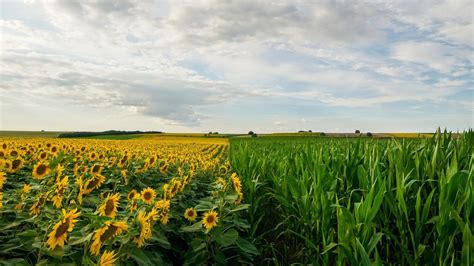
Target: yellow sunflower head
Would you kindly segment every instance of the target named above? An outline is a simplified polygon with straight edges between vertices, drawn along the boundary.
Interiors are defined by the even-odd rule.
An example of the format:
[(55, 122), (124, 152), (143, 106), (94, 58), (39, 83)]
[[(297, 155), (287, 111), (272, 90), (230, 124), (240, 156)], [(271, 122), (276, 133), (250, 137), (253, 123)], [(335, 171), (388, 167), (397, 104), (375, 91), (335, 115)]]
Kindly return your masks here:
[(140, 229), (140, 234), (132, 240), (137, 244), (138, 248), (144, 246), (146, 240), (151, 238), (152, 234), (151, 225), (145, 212), (140, 211), (137, 217), (138, 222)]
[(39, 159), (42, 160), (46, 160), (48, 156), (48, 153), (44, 151), (39, 154)]
[(128, 226), (126, 222), (122, 221), (108, 221), (106, 222), (105, 222), (104, 226), (96, 230), (96, 231), (93, 238), (93, 242), (90, 248), (91, 253), (95, 255), (97, 255), (100, 253), (100, 249), (103, 243), (108, 240), (113, 238), (114, 237), (119, 235), (124, 231), (128, 230)]
[(221, 177), (219, 177), (216, 181), (215, 183), (218, 190), (225, 191), (227, 186), (227, 182)]
[(99, 164), (95, 164), (91, 169), (91, 173), (94, 174), (100, 174), (102, 170), (102, 166)]
[(99, 173), (92, 178), (88, 180), (84, 183), (84, 194), (87, 194), (98, 188), (105, 182), (105, 177)]
[(99, 207), (99, 214), (102, 216), (113, 218), (116, 216), (117, 212), (117, 208), (119, 204), (120, 194), (118, 193), (112, 194), (114, 195), (108, 194), (103, 204)]
[(137, 199), (140, 197), (140, 194), (134, 189), (130, 191), (127, 196), (127, 199), (130, 201)]
[(241, 182), (237, 174), (235, 173), (233, 173), (231, 177), (235, 191), (240, 192), (241, 192)]
[(19, 157), (15, 159), (12, 162), (10, 172), (13, 173), (17, 172), (23, 165), (24, 161), (21, 157)]
[(2, 172), (0, 172), (0, 189), (2, 189), (6, 180), (6, 177), (4, 173)]
[(115, 255), (115, 251), (105, 251), (102, 255), (100, 259), (99, 265), (102, 266), (114, 266), (117, 259), (118, 259), (116, 253)]
[(24, 184), (22, 190), (23, 193), (29, 193), (31, 190), (31, 186), (28, 184)]
[(32, 175), (33, 175), (33, 178), (40, 180), (44, 178), (45, 176), (49, 174), (50, 170), (50, 168), (45, 164), (41, 162), (38, 162), (34, 167)]
[(184, 217), (189, 221), (194, 221), (196, 219), (197, 215), (197, 211), (193, 208), (187, 208), (184, 213)]
[(215, 211), (209, 211), (205, 213), (203, 219), (202, 218), (202, 223), (206, 229), (208, 231), (217, 225), (218, 219), (218, 213)]
[(156, 195), (155, 190), (149, 187), (143, 190), (142, 190), (141, 194), (141, 198), (145, 203), (150, 204), (152, 203)]
[(64, 247), (64, 244), (67, 238), (67, 233), (72, 231), (76, 222), (77, 222), (76, 218), (78, 218), (80, 214), (76, 209), (67, 212), (63, 208), (62, 213), (62, 219), (54, 225), (53, 229), (50, 233), (47, 243), (49, 245), (49, 249), (52, 250), (58, 246), (62, 248)]

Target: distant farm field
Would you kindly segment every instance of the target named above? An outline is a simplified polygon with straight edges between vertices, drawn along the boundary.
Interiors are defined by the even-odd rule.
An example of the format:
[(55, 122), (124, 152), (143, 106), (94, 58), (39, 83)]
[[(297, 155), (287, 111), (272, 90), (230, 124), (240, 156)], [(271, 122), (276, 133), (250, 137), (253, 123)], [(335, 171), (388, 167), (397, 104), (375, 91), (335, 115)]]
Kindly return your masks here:
[(249, 136), (194, 134), (158, 134), (106, 135), (84, 138), (55, 138), (52, 132), (3, 132), (0, 138), (0, 264), (30, 265), (45, 264), (105, 265), (108, 260), (120, 265), (201, 265), (206, 264), (229, 265), (286, 265), (295, 264), (330, 265), (472, 265), (474, 250), (472, 227), (474, 219), (474, 164), (473, 159), (474, 133), (470, 131), (456, 136), (449, 134), (422, 135), (396, 134), (392, 137), (378, 138), (312, 133), (296, 133)]
[(16, 136), (17, 137), (35, 137), (50, 138), (54, 138), (58, 137), (61, 133), (65, 133), (64, 132), (46, 131), (47, 132), (41, 131), (0, 131), (0, 137), (12, 137)]

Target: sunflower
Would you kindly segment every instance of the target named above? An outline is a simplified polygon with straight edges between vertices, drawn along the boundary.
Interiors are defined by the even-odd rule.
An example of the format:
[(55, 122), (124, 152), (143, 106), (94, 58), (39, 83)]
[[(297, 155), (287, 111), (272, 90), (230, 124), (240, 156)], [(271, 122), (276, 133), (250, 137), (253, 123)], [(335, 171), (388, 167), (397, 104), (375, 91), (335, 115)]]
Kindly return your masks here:
[(166, 199), (167, 198), (167, 194), (168, 192), (169, 186), (168, 184), (164, 184), (163, 187), (163, 199)]
[(76, 222), (77, 222), (76, 218), (80, 217), (80, 212), (77, 212), (77, 208), (68, 212), (64, 209), (62, 209), (62, 218), (59, 222), (54, 225), (53, 229), (50, 233), (47, 243), (49, 245), (49, 249), (52, 250), (57, 246), (63, 248), (65, 242), (67, 238), (67, 233), (72, 231)]
[(171, 199), (172, 198), (173, 198), (179, 190), (182, 184), (181, 181), (174, 179), (172, 179), (171, 184), (171, 186), (168, 192)]
[(48, 153), (43, 151), (43, 152), (40, 153), (39, 158), (41, 161), (44, 160), (46, 160), (48, 156)]
[(77, 176), (76, 179), (76, 186), (78, 187), (79, 191), (77, 197), (78, 200), (81, 205), (82, 203), (82, 198), (84, 193), (84, 189), (82, 176)]
[(0, 209), (4, 208), (3, 207), (3, 192), (0, 192)]
[(202, 218), (202, 223), (206, 229), (208, 231), (214, 227), (215, 227), (218, 221), (218, 213), (214, 211), (209, 211), (205, 213), (203, 219)]
[(119, 168), (123, 168), (127, 162), (128, 160), (128, 156), (126, 155), (124, 155), (120, 160), (118, 164), (117, 164)]
[(228, 169), (228, 167), (224, 165), (220, 167), (219, 170), (219, 174), (225, 175), (227, 173)]
[(99, 164), (95, 164), (91, 169), (91, 174), (101, 174), (102, 170), (102, 166)]
[(63, 170), (64, 172), (65, 167), (60, 164), (58, 164), (56, 168), (56, 173), (55, 177), (58, 179), (62, 174)]
[(6, 180), (6, 177), (4, 173), (2, 172), (0, 172), (0, 189), (2, 189)]
[(142, 247), (145, 243), (146, 240), (151, 238), (152, 236), (151, 225), (145, 212), (140, 211), (137, 218), (139, 224), (140, 230), (140, 235), (136, 237), (132, 240), (137, 244), (138, 247)]
[(153, 156), (149, 158), (148, 161), (149, 165), (151, 166), (155, 163), (157, 158), (155, 157), (157, 156)]
[(105, 251), (102, 255), (100, 259), (99, 266), (114, 266), (117, 259), (116, 255), (114, 251)]
[(238, 192), (238, 197), (236, 201), (234, 203), (237, 205), (241, 204), (241, 203), (243, 199), (243, 194), (242, 192)]
[(56, 146), (52, 146), (50, 150), (52, 154), (56, 154), (59, 150), (60, 149)]
[(22, 190), (22, 192), (26, 194), (30, 192), (31, 190), (31, 186), (28, 184), (24, 184)]
[(129, 182), (129, 176), (128, 178), (127, 170), (121, 170), (120, 173), (121, 171), (121, 175), (124, 180), (124, 182), (127, 186)]
[(217, 188), (218, 189), (222, 191), (225, 191), (227, 187), (227, 182), (221, 177), (219, 177), (216, 181), (215, 183)]
[(46, 195), (44, 194), (40, 194), (40, 195), (37, 202), (34, 203), (30, 208), (30, 213), (29, 211), (30, 216), (36, 215), (40, 213), (40, 207), (45, 203), (46, 199)]
[(241, 192), (241, 182), (237, 174), (235, 173), (234, 172), (231, 176), (231, 177), (235, 191), (237, 192)]
[(12, 166), (10, 170), (10, 173), (14, 173), (18, 171), (23, 166), (24, 160), (20, 157), (15, 159), (12, 162)]
[(140, 194), (134, 189), (130, 191), (127, 196), (127, 199), (130, 201), (137, 199), (140, 197)]
[(197, 213), (195, 209), (193, 208), (187, 208), (184, 213), (184, 217), (189, 221), (191, 221), (191, 222), (195, 220), (197, 216)]
[(105, 177), (99, 173), (92, 178), (86, 181), (84, 185), (84, 194), (87, 194), (98, 188), (105, 182)]
[(160, 220), (163, 225), (166, 225), (169, 221), (169, 216), (168, 212), (164, 212), (166, 213), (163, 213), (161, 218)]
[(116, 217), (117, 208), (119, 204), (120, 195), (121, 194), (117, 193), (113, 195), (109, 194), (108, 195), (104, 202), (99, 208), (99, 214), (102, 216), (106, 216), (112, 218)]
[(18, 151), (13, 149), (14, 150), (10, 150), (9, 152), (9, 156), (14, 157), (18, 156), (19, 152), (18, 154)]
[(38, 162), (34, 167), (32, 175), (33, 175), (33, 178), (40, 180), (44, 178), (47, 174), (48, 175), (50, 171), (49, 167), (45, 164), (41, 162)]
[(96, 160), (98, 156), (97, 153), (93, 152), (92, 152), (88, 154), (88, 158), (91, 162), (92, 161)]
[(11, 172), (12, 166), (12, 162), (9, 160), (3, 160), (2, 167), (5, 172)]
[(166, 173), (168, 169), (168, 165), (169, 166), (167, 162), (163, 161), (160, 161), (159, 168), (161, 173)]
[(157, 209), (156, 208), (152, 208), (150, 212), (146, 215), (147, 219), (150, 223), (153, 221), (157, 221), (159, 217), (159, 214)]
[(154, 206), (154, 208), (161, 209), (169, 209), (170, 207), (170, 200), (163, 199), (158, 201), (157, 201)]
[(62, 204), (63, 194), (65, 189), (68, 185), (68, 176), (66, 176), (62, 179), (57, 179), (56, 183), (56, 187), (55, 192), (56, 193), (53, 197), (53, 204), (56, 208), (60, 208)]
[(150, 204), (152, 203), (156, 195), (155, 190), (149, 187), (147, 188), (142, 190), (141, 194), (141, 198), (145, 203)]
[(95, 255), (97, 255), (100, 253), (100, 249), (103, 243), (108, 240), (113, 238), (114, 237), (119, 235), (124, 231), (128, 230), (128, 226), (126, 222), (124, 221), (109, 221), (105, 222), (104, 226), (98, 229), (95, 233), (93, 239), (94, 239), (92, 244), (90, 248), (91, 253)]

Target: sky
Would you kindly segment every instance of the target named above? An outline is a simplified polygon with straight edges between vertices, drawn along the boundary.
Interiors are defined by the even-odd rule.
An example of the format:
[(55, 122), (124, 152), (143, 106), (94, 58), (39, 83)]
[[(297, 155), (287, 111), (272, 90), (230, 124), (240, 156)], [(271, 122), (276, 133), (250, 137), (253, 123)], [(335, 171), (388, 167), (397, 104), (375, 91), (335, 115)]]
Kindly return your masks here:
[(161, 130), (167, 132), (206, 132), (211, 131), (240, 133), (252, 130), (259, 133), (307, 130), (329, 132), (351, 132), (355, 130), (378, 132), (433, 132), (438, 127), (459, 131), (474, 127), (474, 83), (473, 74), (474, 50), (473, 1), (280, 1), (143, 1), (139, 0), (105, 1), (2, 1), (0, 5), (0, 130), (94, 131), (103, 130)]

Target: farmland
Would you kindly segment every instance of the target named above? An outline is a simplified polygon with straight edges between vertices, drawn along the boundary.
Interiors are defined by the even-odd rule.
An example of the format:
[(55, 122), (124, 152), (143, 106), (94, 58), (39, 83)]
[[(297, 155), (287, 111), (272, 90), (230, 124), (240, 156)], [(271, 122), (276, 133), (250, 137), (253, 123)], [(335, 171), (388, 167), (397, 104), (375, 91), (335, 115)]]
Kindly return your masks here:
[(455, 139), (451, 134), (439, 134), (427, 139), (396, 139), (392, 140), (358, 139), (342, 139), (272, 138), (232, 139), (231, 144), (231, 160), (233, 168), (241, 177), (244, 188), (244, 201), (250, 205), (249, 211), (250, 235), (257, 247), (261, 247), (259, 261), (266, 264), (310, 263), (320, 265), (368, 265), (372, 264), (431, 265), (472, 265), (474, 251), (472, 225), (474, 219), (473, 164), (473, 131)]
[(230, 257), (235, 261), (249, 261), (256, 253), (255, 247), (244, 238), (247, 225), (242, 216), (248, 205), (242, 204), (242, 195), (239, 176), (231, 173), (228, 159), (228, 143), (221, 141), (215, 143), (199, 139), (169, 139), (162, 141), (151, 138), (144, 141), (131, 140), (54, 139), (11, 137), (1, 139), (0, 216), (0, 256), (2, 263), (20, 265), (65, 264), (88, 265), (129, 262), (144, 265), (183, 264), (206, 264), (209, 258), (214, 262), (225, 263)]
[(40, 264), (117, 265), (226, 264), (284, 265), (295, 263), (322, 265), (370, 265), (397, 264), (406, 265), (433, 264), (472, 265), (474, 250), (472, 224), (474, 219), (473, 160), (474, 133), (470, 131), (461, 135), (442, 133), (426, 135), (414, 134), (412, 138), (322, 137), (316, 132), (315, 137), (284, 134), (254, 137), (206, 137), (202, 134), (172, 134), (69, 139), (45, 138), (29, 135), (0, 137), (0, 261), (5, 264), (28, 265)]

